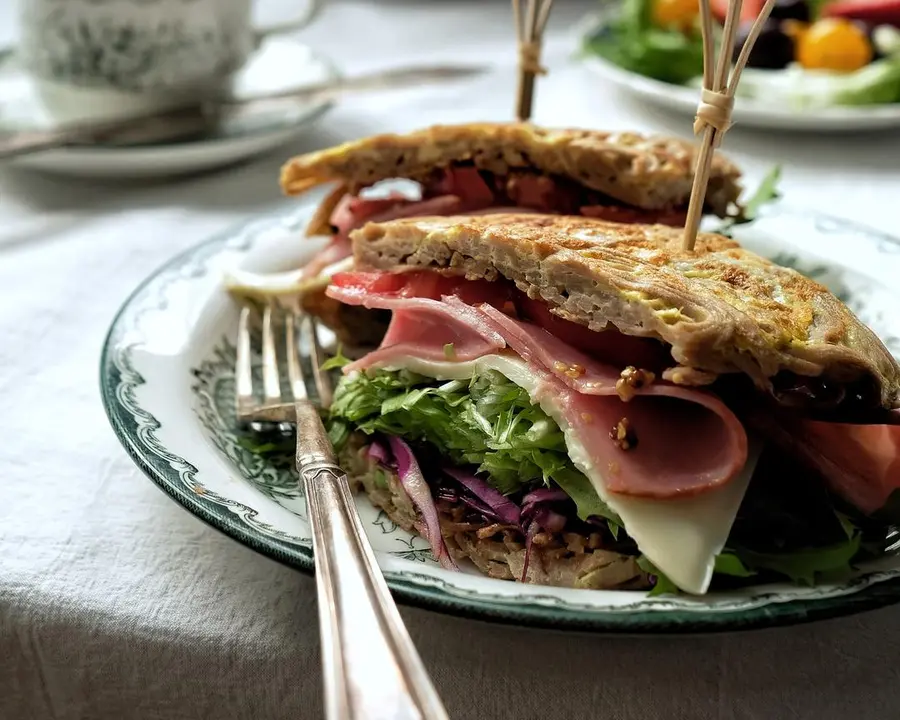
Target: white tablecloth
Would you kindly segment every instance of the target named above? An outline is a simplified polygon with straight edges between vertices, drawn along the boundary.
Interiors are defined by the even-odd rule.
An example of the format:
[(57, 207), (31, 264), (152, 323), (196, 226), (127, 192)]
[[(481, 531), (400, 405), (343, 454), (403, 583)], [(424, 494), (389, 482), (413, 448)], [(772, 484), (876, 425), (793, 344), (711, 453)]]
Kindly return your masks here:
[[(35, 718), (314, 718), (322, 715), (313, 581), (225, 538), (171, 502), (134, 468), (108, 428), (98, 396), (97, 363), (103, 336), (117, 308), (136, 283), (171, 255), (244, 218), (283, 204), (276, 185), (278, 166), (287, 154), (378, 131), (412, 128), (434, 122), (509, 118), (512, 109), (513, 45), (506, 1), (331, 1), (323, 17), (304, 37), (352, 71), (419, 58), (490, 60), (499, 70), (469, 87), (406, 93), (346, 103), (299, 143), (247, 165), (211, 176), (136, 187), (57, 179), (6, 169), (0, 176), (0, 719)], [(410, 609), (402, 612), (453, 718), (706, 718), (741, 720), (779, 718), (886, 718), (900, 715), (897, 642), (900, 638), (899, 607), (819, 624), (730, 636), (634, 638), (558, 634), (471, 622)], [(728, 135), (726, 147), (755, 179), (775, 160), (785, 163), (784, 190), (793, 203), (814, 206), (892, 231), (898, 219), (900, 136), (803, 137), (737, 130)], [(571, 60), (570, 27), (590, 5), (561, 0), (554, 14), (547, 60), (553, 72), (539, 85), (536, 122), (689, 132), (689, 120), (657, 113), (616, 94)], [(0, 34), (14, 38), (10, 3), (0, 3)]]

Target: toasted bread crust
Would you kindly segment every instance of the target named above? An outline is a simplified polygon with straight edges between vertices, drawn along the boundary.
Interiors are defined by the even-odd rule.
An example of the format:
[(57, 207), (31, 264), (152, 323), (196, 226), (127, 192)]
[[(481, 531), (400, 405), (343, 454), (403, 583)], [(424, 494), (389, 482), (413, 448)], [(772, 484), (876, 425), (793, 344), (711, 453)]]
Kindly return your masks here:
[[(690, 195), (696, 146), (690, 142), (670, 137), (571, 129), (549, 130), (521, 123), (503, 124), (480, 123), (454, 126), (436, 126), (408, 134), (387, 134), (366, 138), (291, 159), (282, 168), (281, 185), (285, 193), (296, 196), (324, 183), (339, 182), (356, 189), (387, 179), (398, 178), (421, 180), (434, 170), (454, 163), (471, 162), (482, 169), (505, 175), (511, 169), (533, 168), (543, 173), (566, 177), (629, 205), (649, 210), (671, 209), (687, 205)], [(705, 202), (709, 210), (722, 216), (740, 194), (739, 169), (723, 156), (715, 155)]]
[(781, 371), (849, 384), (858, 382), (867, 389), (869, 406), (897, 407), (900, 367), (875, 334), (825, 287), (795, 271), (777, 265), (740, 247), (736, 242), (720, 235), (700, 234), (693, 252), (681, 250), (681, 230), (661, 225), (622, 225), (584, 218), (528, 215), (497, 215), (486, 217), (416, 218), (366, 226), (352, 233), (356, 267), (395, 271), (430, 268), (491, 280), (505, 276), (531, 297), (543, 299), (555, 315), (600, 331), (610, 322), (625, 334), (657, 338), (672, 345), (672, 357), (684, 367), (715, 374), (746, 372), (760, 387), (772, 391), (772, 378)]

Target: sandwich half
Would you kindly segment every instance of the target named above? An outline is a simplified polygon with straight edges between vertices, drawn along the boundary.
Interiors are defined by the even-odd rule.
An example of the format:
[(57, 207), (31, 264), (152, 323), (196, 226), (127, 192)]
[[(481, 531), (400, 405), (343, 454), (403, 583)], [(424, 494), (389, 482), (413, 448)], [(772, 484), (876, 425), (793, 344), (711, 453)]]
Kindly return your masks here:
[(884, 346), (826, 287), (749, 252), (722, 235), (701, 234), (693, 252), (682, 252), (680, 230), (660, 225), (626, 225), (579, 217), (500, 214), (491, 216), (409, 218), (369, 224), (352, 232), (354, 268), (332, 276), (326, 295), (340, 304), (389, 312), (391, 321), (379, 348), (343, 367), (331, 412), (330, 431), (348, 473), (396, 523), (427, 538), (437, 559), (448, 568), (469, 561), (488, 576), (524, 582), (586, 588), (676, 590), (703, 595), (712, 584), (775, 577), (810, 582), (847, 572), (860, 558), (884, 552), (894, 491), (900, 484), (897, 414), (900, 367)]
[[(338, 333), (343, 341), (364, 344), (377, 343), (384, 331), (387, 315), (380, 313), (381, 322), (373, 322), (372, 314), (332, 302), (321, 292), (308, 291), (311, 284), (323, 287), (333, 268), (350, 256), (349, 233), (367, 222), (382, 222), (402, 217), (468, 215), (515, 211), (588, 216), (620, 222), (664, 223), (681, 227), (684, 223), (690, 196), (695, 145), (679, 139), (624, 132), (543, 129), (529, 124), (477, 124), (437, 126), (406, 134), (378, 135), (294, 158), (283, 166), (280, 185), (288, 195), (300, 195), (320, 186), (331, 187), (306, 230), (309, 236), (331, 236), (330, 244), (305, 268), (305, 306)], [(733, 210), (740, 193), (739, 170), (722, 155), (715, 156), (705, 202), (707, 212), (722, 216)], [(409, 180), (402, 189), (386, 193), (377, 185), (387, 180)]]

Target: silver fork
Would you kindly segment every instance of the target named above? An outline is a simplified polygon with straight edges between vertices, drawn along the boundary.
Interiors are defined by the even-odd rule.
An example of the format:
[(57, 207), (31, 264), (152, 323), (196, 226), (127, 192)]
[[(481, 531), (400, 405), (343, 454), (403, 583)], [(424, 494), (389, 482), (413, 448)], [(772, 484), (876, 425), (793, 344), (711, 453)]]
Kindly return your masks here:
[[(298, 338), (305, 337), (321, 407), (328, 408), (332, 395), (328, 374), (320, 369), (323, 360), (315, 320), (294, 309), (284, 310), (284, 331), (278, 334), (276, 314), (283, 314), (271, 306), (262, 309), (262, 403), (255, 398), (253, 385), (251, 324), (256, 311), (245, 305), (240, 314), (236, 367), (236, 408), (239, 421), (246, 423), (295, 423), (297, 432), (296, 460), (305, 493), (313, 536), (327, 718), (397, 720), (403, 719), (440, 720), (448, 716), (406, 630), (378, 566), (350, 494), (347, 476), (338, 465), (316, 406), (309, 399), (301, 363)], [(281, 337), (292, 398), (285, 398), (281, 390), (276, 334)]]

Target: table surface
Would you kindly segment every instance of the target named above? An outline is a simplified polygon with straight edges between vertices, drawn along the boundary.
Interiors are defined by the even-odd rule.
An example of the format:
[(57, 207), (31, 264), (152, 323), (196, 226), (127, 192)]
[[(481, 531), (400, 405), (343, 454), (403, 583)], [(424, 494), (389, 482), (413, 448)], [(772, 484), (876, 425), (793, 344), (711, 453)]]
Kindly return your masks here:
[[(101, 341), (116, 310), (135, 284), (172, 255), (249, 216), (260, 215), (284, 204), (277, 187), (278, 166), (287, 155), (379, 131), (411, 129), (437, 121), (502, 120), (511, 117), (514, 55), (507, 1), (431, 2), (408, 0), (332, 1), (303, 38), (351, 71), (414, 60), (485, 60), (497, 70), (467, 86), (397, 94), (345, 103), (296, 144), (223, 173), (156, 184), (95, 183), (53, 178), (10, 169), (0, 171), (0, 618), (0, 718), (312, 718), (321, 716), (318, 638), (313, 581), (225, 538), (172, 503), (134, 468), (108, 427), (99, 400), (97, 370)], [(842, 718), (896, 718), (900, 692), (895, 650), (900, 626), (900, 607), (818, 624), (739, 635), (669, 638), (579, 636), (476, 623), (405, 608), (403, 614), (453, 718), (530, 718)], [(784, 192), (793, 204), (812, 206), (892, 232), (900, 196), (900, 135), (819, 138), (734, 129), (725, 147), (755, 180), (775, 161), (784, 163)], [(689, 133), (691, 122), (630, 101), (587, 72), (573, 59), (572, 26), (592, 5), (561, 0), (555, 9), (545, 58), (552, 72), (539, 83), (535, 122)], [(0, 1), (0, 41), (14, 41), (11, 3)], [(267, 0), (262, 10), (274, 13), (287, 9)]]

